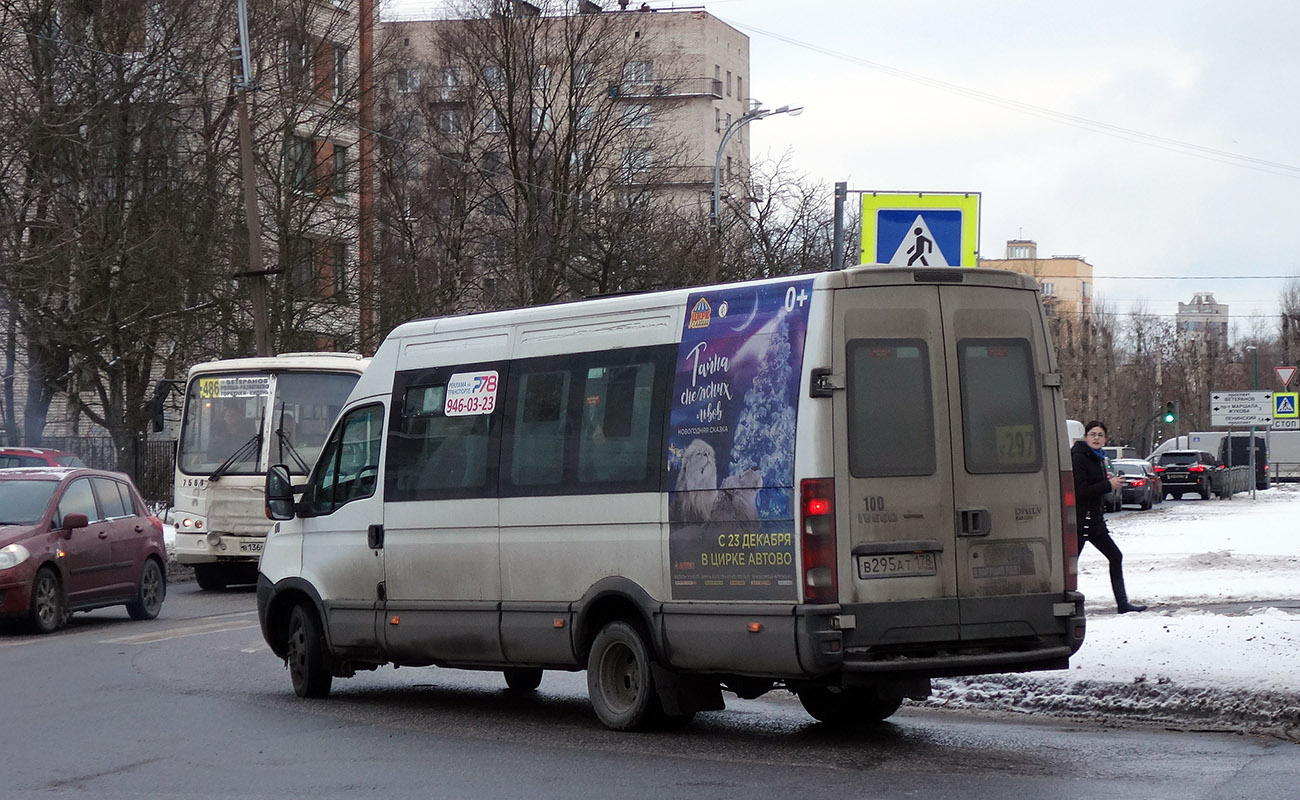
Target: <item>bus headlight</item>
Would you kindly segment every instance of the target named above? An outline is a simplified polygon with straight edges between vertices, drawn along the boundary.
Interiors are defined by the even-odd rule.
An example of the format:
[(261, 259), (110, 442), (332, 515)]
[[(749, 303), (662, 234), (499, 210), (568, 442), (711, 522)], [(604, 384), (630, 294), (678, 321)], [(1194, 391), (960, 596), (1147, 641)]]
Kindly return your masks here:
[(30, 554), (26, 548), (19, 544), (12, 544), (0, 549), (0, 571), (9, 569), (18, 566), (29, 558)]

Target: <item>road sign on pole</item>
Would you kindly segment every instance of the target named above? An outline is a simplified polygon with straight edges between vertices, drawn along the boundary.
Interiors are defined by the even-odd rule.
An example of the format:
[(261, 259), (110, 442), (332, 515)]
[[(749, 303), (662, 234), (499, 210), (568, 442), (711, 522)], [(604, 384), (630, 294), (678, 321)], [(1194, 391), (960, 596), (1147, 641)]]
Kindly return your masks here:
[(980, 193), (900, 192), (862, 192), (860, 263), (918, 267), (977, 267)]
[(1294, 377), (1297, 371), (1297, 367), (1293, 366), (1279, 366), (1274, 368), (1277, 377), (1281, 383), (1284, 390), (1289, 386), (1289, 384)]
[(1274, 415), (1273, 393), (1268, 391), (1233, 391), (1229, 392), (1211, 392), (1210, 405), (1211, 426), (1238, 427), (1271, 426)]

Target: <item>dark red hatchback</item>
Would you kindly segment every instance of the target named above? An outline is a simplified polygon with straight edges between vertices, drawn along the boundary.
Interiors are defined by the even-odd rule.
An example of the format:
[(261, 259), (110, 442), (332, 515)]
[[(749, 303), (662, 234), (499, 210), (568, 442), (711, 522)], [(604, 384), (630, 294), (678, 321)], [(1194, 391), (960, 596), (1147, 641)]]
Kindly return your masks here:
[(162, 521), (147, 513), (147, 507), (128, 476), (119, 473), (81, 468), (44, 467), (0, 470), (0, 618), (25, 619), (36, 633), (48, 633), (60, 628), (71, 612), (124, 604), (132, 619), (154, 619), (159, 613), (166, 593), (165, 552)]

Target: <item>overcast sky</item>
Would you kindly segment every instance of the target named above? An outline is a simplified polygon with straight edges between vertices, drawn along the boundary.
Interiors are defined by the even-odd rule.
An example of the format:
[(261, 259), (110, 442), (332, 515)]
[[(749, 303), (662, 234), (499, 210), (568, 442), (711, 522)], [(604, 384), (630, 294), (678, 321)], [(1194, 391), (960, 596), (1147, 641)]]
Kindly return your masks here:
[[(753, 158), (789, 156), (793, 169), (828, 184), (846, 180), (850, 190), (965, 191), (981, 193), (980, 251), (986, 257), (1004, 257), (1006, 239), (1023, 237), (1037, 242), (1039, 255), (1080, 255), (1094, 266), (1098, 296), (1120, 311), (1143, 299), (1152, 313), (1172, 314), (1197, 291), (1212, 291), (1245, 334), (1252, 313), (1276, 314), (1285, 278), (1229, 279), (1225, 276), (1300, 276), (1300, 47), (1300, 4), (1288, 0), (1227, 2), (1204, 0), (1095, 0), (1087, 4), (1016, 0), (893, 2), (860, 0), (715, 0), (696, 4), (750, 36), (751, 94), (768, 106), (803, 105), (801, 117), (773, 116), (750, 125)], [(405, 12), (439, 5), (421, 0), (389, 0)]]

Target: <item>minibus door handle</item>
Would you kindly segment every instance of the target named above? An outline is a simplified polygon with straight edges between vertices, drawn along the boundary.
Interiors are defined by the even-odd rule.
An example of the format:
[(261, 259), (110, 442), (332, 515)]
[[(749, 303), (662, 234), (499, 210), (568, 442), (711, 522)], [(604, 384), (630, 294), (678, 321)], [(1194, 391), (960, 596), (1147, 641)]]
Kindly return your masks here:
[(986, 509), (960, 509), (960, 536), (985, 536), (991, 533), (991, 513)]
[(367, 537), (369, 549), (377, 550), (382, 549), (384, 544), (384, 529), (382, 524), (373, 524), (368, 527)]

